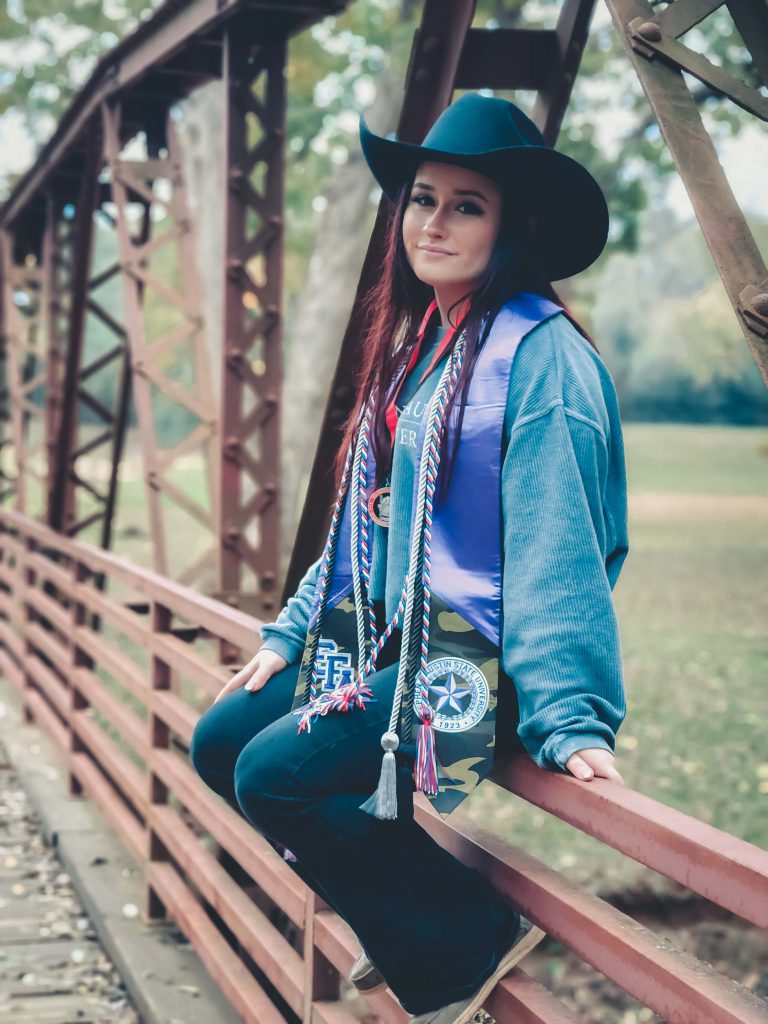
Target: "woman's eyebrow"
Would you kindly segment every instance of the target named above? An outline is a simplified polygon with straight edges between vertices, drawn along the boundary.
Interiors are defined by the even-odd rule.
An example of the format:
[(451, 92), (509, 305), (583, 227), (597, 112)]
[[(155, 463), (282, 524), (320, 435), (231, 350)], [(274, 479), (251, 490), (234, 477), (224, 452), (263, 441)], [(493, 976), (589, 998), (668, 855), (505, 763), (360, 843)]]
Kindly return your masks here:
[[(489, 202), (484, 195), (478, 191), (470, 189), (454, 189), (454, 193), (457, 195), (470, 195), (478, 197), (482, 199), (486, 202)], [(430, 191), (434, 191), (434, 187), (424, 182), (415, 181), (413, 187), (419, 187)]]

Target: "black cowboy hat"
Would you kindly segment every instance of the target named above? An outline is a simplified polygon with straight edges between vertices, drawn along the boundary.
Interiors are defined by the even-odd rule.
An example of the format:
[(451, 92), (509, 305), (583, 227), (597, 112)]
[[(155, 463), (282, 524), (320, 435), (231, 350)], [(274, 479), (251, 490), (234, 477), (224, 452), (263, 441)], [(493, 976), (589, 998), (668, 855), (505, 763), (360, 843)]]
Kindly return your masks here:
[(359, 128), (361, 148), (367, 164), (385, 194), (394, 200), (403, 182), (412, 179), (420, 162), (435, 161), (463, 165), (492, 179), (537, 215), (537, 227), (533, 243), (545, 274), (550, 281), (562, 280), (587, 268), (598, 258), (607, 240), (609, 219), (606, 201), (598, 182), (580, 163), (547, 145), (539, 129), (517, 105), (505, 99), (466, 92), (439, 115), (420, 146), (376, 135), (370, 131), (361, 115)]

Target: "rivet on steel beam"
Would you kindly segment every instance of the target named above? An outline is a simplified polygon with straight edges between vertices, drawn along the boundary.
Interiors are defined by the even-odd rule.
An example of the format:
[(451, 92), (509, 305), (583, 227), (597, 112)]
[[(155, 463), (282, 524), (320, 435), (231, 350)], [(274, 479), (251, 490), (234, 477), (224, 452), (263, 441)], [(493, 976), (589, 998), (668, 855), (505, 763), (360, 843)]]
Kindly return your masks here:
[(432, 54), (438, 52), (443, 46), (442, 40), (437, 36), (432, 35), (426, 38), (424, 41), (422, 48), (425, 53)]
[(265, 312), (269, 317), (276, 318), (280, 317), (281, 313), (281, 310), (279, 305), (273, 303), (269, 304), (265, 307)]
[(270, 588), (274, 586), (276, 578), (276, 574), (271, 571), (266, 571), (261, 574), (261, 582), (262, 586), (266, 588)]
[(239, 456), (241, 449), (241, 441), (236, 437), (228, 437), (224, 444), (224, 450), (226, 458), (235, 459)]
[(268, 218), (268, 223), (273, 227), (278, 228), (282, 226), (283, 222), (282, 216), (278, 215), (273, 215)]
[(662, 32), (658, 25), (652, 21), (647, 21), (638, 26), (637, 33), (643, 38), (648, 41), (657, 42), (661, 41), (662, 37)]
[(418, 69), (415, 75), (415, 80), (418, 84), (425, 85), (431, 81), (432, 75), (429, 69), (423, 67)]
[(227, 273), (229, 278), (234, 280), (238, 278), (242, 272), (244, 266), (243, 261), (234, 257), (227, 260)]
[(244, 352), (240, 349), (235, 347), (231, 347), (227, 350), (226, 359), (227, 364), (232, 368), (238, 367), (244, 358)]
[(265, 610), (270, 611), (275, 607), (275, 603), (272, 599), (268, 598), (264, 598), (263, 602), (263, 606)]
[(241, 536), (241, 531), (236, 527), (232, 526), (227, 528), (225, 532), (225, 536), (228, 542), (234, 544), (239, 540)]
[(768, 316), (768, 293), (759, 293), (752, 299), (752, 306), (755, 312), (756, 313), (761, 316)]
[(150, 488), (154, 490), (159, 490), (158, 474), (155, 470), (150, 470), (147, 474), (147, 482)]

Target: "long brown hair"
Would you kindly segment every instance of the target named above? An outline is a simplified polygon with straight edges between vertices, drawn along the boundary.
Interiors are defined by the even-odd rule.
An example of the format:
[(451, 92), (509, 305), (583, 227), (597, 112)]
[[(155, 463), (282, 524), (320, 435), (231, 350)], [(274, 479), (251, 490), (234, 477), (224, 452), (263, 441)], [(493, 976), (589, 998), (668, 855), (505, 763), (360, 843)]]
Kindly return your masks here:
[[(377, 466), (377, 487), (391, 469), (392, 457), (391, 437), (385, 419), (385, 407), (393, 383), (404, 372), (417, 340), (418, 328), (435, 291), (418, 278), (410, 265), (402, 239), (402, 221), (411, 195), (412, 181), (405, 181), (394, 200), (385, 199), (389, 207), (382, 258), (376, 282), (362, 297), (360, 311), (363, 328), (360, 349), (361, 363), (354, 383), (356, 398), (343, 428), (342, 442), (334, 463), (334, 479), (339, 483), (347, 449), (356, 433), (357, 424), (373, 387), (377, 387), (371, 435)], [(500, 309), (508, 299), (521, 290), (531, 291), (544, 296), (560, 306), (577, 331), (598, 351), (594, 340), (566, 306), (540, 268), (535, 245), (535, 218), (520, 204), (510, 201), (509, 193), (503, 192), (500, 227), (484, 276), (475, 289), (453, 303), (448, 312), (449, 323), (454, 324), (453, 310), (469, 305), (462, 327), (466, 329), (465, 355), (455, 388), (446, 405), (445, 423), (456, 401), (460, 402), (456, 435), (457, 443), (463, 420), (467, 390), (478, 354)], [(437, 502), (448, 487), (455, 455), (455, 444), (445, 471), (439, 474), (440, 489), (434, 497)], [(444, 430), (441, 443), (444, 447), (447, 434)]]

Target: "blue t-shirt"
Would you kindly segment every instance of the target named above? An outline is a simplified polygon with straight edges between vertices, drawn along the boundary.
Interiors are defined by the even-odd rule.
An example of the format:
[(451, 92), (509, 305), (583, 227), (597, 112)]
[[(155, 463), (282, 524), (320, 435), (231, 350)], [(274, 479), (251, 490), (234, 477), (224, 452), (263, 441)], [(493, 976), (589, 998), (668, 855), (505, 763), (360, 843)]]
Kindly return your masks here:
[(437, 325), (428, 328), (424, 336), (418, 362), (407, 375), (395, 402), (398, 415), (392, 459), (390, 510), (390, 525), (384, 528), (372, 520), (372, 556), (370, 594), (372, 601), (384, 598), (388, 624), (399, 600), (407, 571), (411, 543), (412, 491), (417, 486), (418, 454), (416, 449), (419, 426), (433, 395), (448, 356), (447, 351), (442, 355), (427, 378), (419, 385), (420, 378), (427, 369), (448, 328)]

